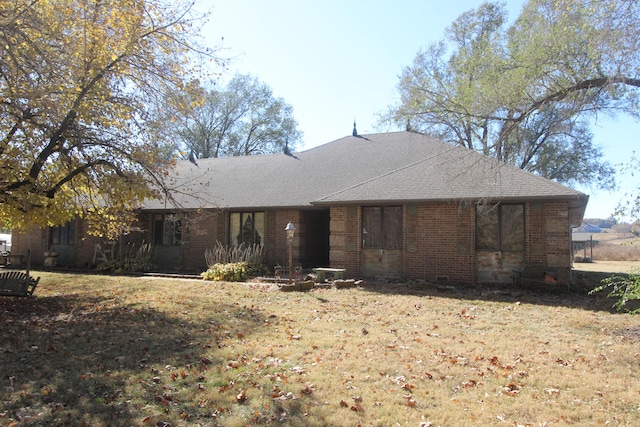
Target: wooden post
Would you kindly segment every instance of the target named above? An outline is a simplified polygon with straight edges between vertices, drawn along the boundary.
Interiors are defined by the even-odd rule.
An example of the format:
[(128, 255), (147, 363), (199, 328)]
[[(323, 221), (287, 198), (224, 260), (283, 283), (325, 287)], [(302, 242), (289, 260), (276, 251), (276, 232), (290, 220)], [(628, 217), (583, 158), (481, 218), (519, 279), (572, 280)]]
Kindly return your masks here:
[(26, 273), (27, 277), (29, 277), (30, 271), (31, 251), (31, 250), (29, 247), (27, 250), (27, 256), (26, 269)]
[(293, 239), (289, 237), (289, 283), (292, 283), (293, 273)]

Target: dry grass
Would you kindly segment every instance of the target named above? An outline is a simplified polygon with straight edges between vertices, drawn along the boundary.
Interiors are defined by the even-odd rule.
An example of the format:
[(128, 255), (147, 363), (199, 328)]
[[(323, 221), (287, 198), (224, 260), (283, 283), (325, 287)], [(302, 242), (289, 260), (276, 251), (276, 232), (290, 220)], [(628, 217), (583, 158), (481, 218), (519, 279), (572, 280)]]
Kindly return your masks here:
[(407, 285), (382, 285), (346, 290), (325, 289), (302, 293), (282, 293), (262, 285), (230, 284), (182, 280), (113, 277), (43, 273), (36, 299), (0, 299), (0, 394), (0, 424), (50, 426), (212, 425), (363, 426), (487, 426), (640, 425), (640, 329), (637, 318), (609, 312), (611, 302), (579, 293), (550, 294), (524, 293), (515, 298), (503, 293), (470, 289), (449, 293)]
[[(630, 233), (624, 233), (605, 232), (594, 234), (593, 236), (595, 243), (593, 247), (593, 261), (640, 261), (640, 238)], [(577, 250), (575, 255), (578, 259), (583, 258), (585, 254), (590, 258), (591, 252), (588, 247), (586, 252), (581, 249)]]
[(634, 238), (635, 239), (630, 239), (624, 242), (616, 241), (605, 241), (593, 247), (593, 260), (614, 261), (640, 261), (640, 239)]

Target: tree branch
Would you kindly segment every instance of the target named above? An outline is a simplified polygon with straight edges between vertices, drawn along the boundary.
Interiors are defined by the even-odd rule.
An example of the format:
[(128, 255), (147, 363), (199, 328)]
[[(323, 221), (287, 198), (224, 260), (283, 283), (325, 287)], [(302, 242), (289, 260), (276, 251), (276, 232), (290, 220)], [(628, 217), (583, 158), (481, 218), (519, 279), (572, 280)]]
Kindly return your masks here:
[(98, 165), (104, 165), (109, 167), (114, 170), (117, 175), (124, 178), (126, 174), (112, 162), (105, 160), (97, 160), (92, 162), (87, 163), (75, 169), (66, 176), (45, 193), (46, 197), (52, 199), (62, 186), (72, 180), (77, 176)]
[(603, 88), (609, 85), (618, 84), (623, 84), (636, 87), (640, 87), (640, 79), (621, 76), (615, 76), (611, 77), (604, 77), (584, 80), (573, 85), (551, 94), (533, 103), (527, 110), (527, 111), (514, 120), (520, 121), (527, 116), (545, 104), (549, 102), (562, 100), (572, 93), (593, 88)]

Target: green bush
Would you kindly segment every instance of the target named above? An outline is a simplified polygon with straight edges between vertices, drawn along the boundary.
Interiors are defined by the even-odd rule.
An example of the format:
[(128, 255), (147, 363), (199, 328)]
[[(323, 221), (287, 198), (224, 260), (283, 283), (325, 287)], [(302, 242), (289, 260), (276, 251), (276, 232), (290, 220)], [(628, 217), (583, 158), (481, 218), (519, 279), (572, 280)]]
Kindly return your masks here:
[(206, 271), (200, 274), (205, 280), (237, 282), (240, 281), (244, 281), (249, 278), (258, 276), (265, 273), (266, 269), (262, 264), (244, 262), (226, 263), (218, 263), (213, 265)]
[(631, 301), (636, 301), (640, 300), (640, 269), (632, 269), (627, 276), (623, 276), (615, 275), (601, 280), (603, 284), (593, 289), (589, 294), (594, 294), (603, 290), (609, 290), (608, 298), (619, 298), (613, 306), (617, 311), (626, 311), (635, 314), (640, 314), (640, 308), (630, 309), (626, 305)]

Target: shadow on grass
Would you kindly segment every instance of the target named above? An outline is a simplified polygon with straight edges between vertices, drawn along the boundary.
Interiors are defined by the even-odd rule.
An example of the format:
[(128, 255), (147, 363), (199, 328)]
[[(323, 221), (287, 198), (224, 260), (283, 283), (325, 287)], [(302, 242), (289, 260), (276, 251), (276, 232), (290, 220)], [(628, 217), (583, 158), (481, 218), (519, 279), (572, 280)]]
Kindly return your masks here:
[[(558, 306), (595, 311), (601, 311), (616, 313), (612, 306), (616, 300), (608, 298), (606, 290), (595, 295), (589, 295), (589, 291), (601, 284), (602, 279), (611, 277), (614, 273), (607, 273), (583, 271), (574, 271), (574, 283), (569, 290), (561, 288), (555, 290), (538, 288), (515, 288), (507, 284), (477, 285), (462, 285), (438, 286), (433, 284), (385, 282), (367, 281), (364, 290), (386, 294), (399, 294), (429, 297), (445, 297), (466, 300), (477, 300), (513, 303), (518, 302), (537, 305)], [(627, 274), (615, 273), (619, 277)]]
[(248, 335), (264, 320), (259, 311), (221, 304), (213, 304), (205, 319), (194, 320), (192, 316), (164, 312), (138, 304), (114, 303), (112, 298), (70, 295), (32, 298), (0, 298), (0, 393), (3, 397), (0, 403), (0, 425), (91, 425), (120, 426), (139, 424), (142, 413), (162, 414), (183, 413), (190, 417), (206, 418), (213, 416), (209, 405), (199, 408), (177, 393), (176, 389), (201, 388), (199, 374), (224, 362), (216, 342), (231, 333)]

